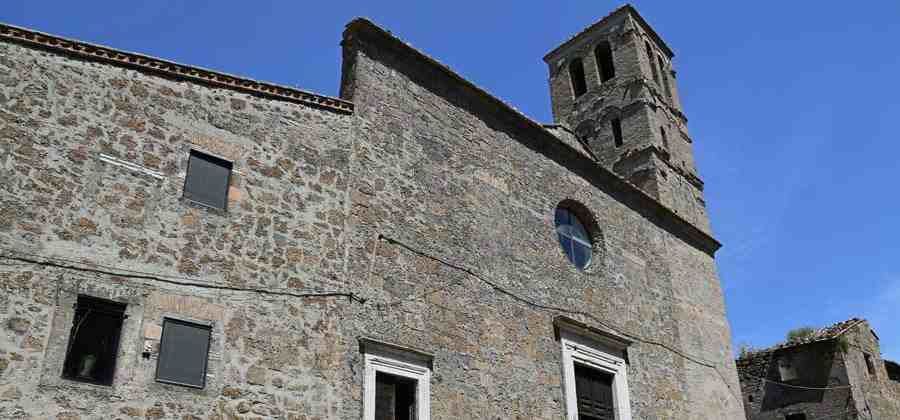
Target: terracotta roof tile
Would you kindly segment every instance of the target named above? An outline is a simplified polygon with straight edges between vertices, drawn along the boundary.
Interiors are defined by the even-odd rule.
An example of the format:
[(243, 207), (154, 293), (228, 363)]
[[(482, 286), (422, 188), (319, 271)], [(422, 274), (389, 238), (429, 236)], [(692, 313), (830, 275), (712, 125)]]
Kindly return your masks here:
[(812, 334), (804, 339), (781, 343), (768, 348), (752, 351), (750, 352), (749, 356), (771, 352), (782, 349), (794, 347), (807, 344), (835, 339), (859, 324), (866, 320), (854, 317), (817, 330)]

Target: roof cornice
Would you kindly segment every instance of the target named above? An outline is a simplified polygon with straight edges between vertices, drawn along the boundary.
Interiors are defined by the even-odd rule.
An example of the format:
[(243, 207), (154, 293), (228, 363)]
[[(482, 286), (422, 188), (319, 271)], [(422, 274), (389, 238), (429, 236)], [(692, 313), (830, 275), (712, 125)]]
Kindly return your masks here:
[(662, 50), (667, 54), (670, 59), (674, 57), (674, 53), (672, 50), (659, 35), (647, 22), (637, 10), (630, 4), (625, 4), (610, 13), (598, 21), (590, 25), (569, 38), (561, 44), (546, 54), (543, 58), (545, 62), (549, 62), (552, 57), (568, 46), (574, 44), (583, 34), (587, 33), (604, 24), (614, 17), (623, 14), (629, 14), (636, 19), (639, 23), (653, 39)]
[(250, 79), (225, 73), (182, 64), (136, 53), (127, 52), (89, 43), (64, 38), (15, 26), (0, 23), (0, 41), (12, 42), (82, 59), (130, 68), (166, 77), (200, 83), (214, 87), (229, 89), (274, 99), (303, 104), (347, 114), (354, 112), (354, 104), (345, 100), (313, 93), (290, 87)]
[[(506, 120), (528, 131), (528, 140), (539, 144), (537, 150), (609, 194), (647, 219), (712, 257), (722, 244), (713, 237), (668, 208), (636, 186), (557, 138), (552, 132), (513, 107), (455, 72), (446, 65), (411, 46), (380, 26), (365, 18), (356, 18), (347, 24), (342, 44), (346, 49), (366, 34), (374, 34), (375, 38), (367, 37), (378, 42), (378, 47), (404, 54), (439, 71), (462, 86), (471, 90), (494, 107), (498, 111), (508, 116)], [(526, 140), (518, 140), (524, 144)]]

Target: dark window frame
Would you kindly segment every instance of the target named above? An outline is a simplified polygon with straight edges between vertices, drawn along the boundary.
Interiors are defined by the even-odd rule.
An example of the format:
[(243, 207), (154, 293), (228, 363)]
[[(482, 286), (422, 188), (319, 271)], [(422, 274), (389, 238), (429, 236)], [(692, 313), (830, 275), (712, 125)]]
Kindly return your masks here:
[[(205, 207), (221, 211), (226, 211), (228, 206), (228, 196), (234, 164), (234, 162), (197, 149), (191, 149), (189, 153), (184, 183), (182, 191), (182, 197), (192, 203)], [(195, 159), (200, 159), (221, 167), (227, 169), (227, 175), (225, 180), (224, 189), (221, 193), (221, 206), (217, 203), (207, 202), (203, 197), (199, 197), (198, 194), (189, 188), (192, 171), (192, 164)]]
[(610, 121), (611, 128), (615, 145), (615, 147), (621, 147), (624, 143), (622, 133), (621, 118), (612, 118)]
[(615, 77), (615, 68), (613, 55), (611, 45), (607, 40), (597, 44), (594, 50), (594, 54), (598, 75), (601, 82), (605, 82)]
[(648, 59), (652, 74), (654, 82), (658, 85), (660, 85), (659, 74), (656, 65), (655, 59), (655, 55), (653, 49), (648, 41), (645, 41), (645, 46), (646, 54)]
[(410, 378), (381, 371), (376, 371), (376, 383), (375, 398), (376, 402), (375, 413), (375, 420), (382, 419), (385, 413), (382, 411), (385, 407), (381, 405), (386, 401), (382, 398), (386, 395), (378, 393), (382, 389), (378, 386), (393, 385), (393, 391), (390, 410), (394, 415), (393, 420), (408, 420), (415, 419), (418, 411), (418, 393), (419, 379)]
[[(162, 324), (162, 332), (159, 345), (159, 353), (154, 377), (157, 382), (173, 385), (181, 386), (198, 389), (204, 389), (206, 386), (206, 378), (208, 373), (209, 363), (209, 357), (212, 345), (212, 339), (213, 327), (211, 324), (172, 317), (164, 317)], [(203, 329), (208, 331), (208, 339), (202, 372), (200, 385), (196, 384), (167, 379), (160, 377), (160, 366), (166, 350), (166, 324), (169, 322), (185, 326), (189, 326)]]
[[(574, 367), (576, 384), (575, 389), (578, 408), (578, 417), (583, 418), (592, 419), (615, 418), (615, 389), (614, 384), (615, 378), (615, 374), (584, 364), (575, 362)], [(603, 388), (600, 392), (607, 394), (598, 399), (598, 384)], [(584, 389), (581, 385), (585, 385), (592, 380), (593, 384), (590, 389)]]
[(664, 127), (661, 126), (660, 129), (661, 137), (663, 145), (663, 146), (667, 151), (669, 148), (669, 146), (667, 134)]
[(586, 75), (584, 69), (583, 60), (580, 58), (574, 58), (569, 63), (568, 68), (573, 94), (575, 98), (581, 97), (583, 95), (587, 92), (587, 84)]
[[(103, 386), (112, 386), (114, 382), (121, 341), (122, 332), (126, 315), (127, 304), (87, 295), (78, 295), (74, 307), (72, 325), (70, 331), (61, 375), (63, 379)], [(99, 379), (87, 379), (71, 372), (78, 369), (72, 363), (77, 363), (75, 359), (76, 355), (76, 341), (83, 326), (92, 312), (98, 313), (111, 318), (116, 322), (115, 331), (110, 331), (108, 337), (111, 341), (107, 349), (109, 360), (103, 363), (108, 363), (106, 377)], [(94, 369), (100, 366), (95, 364)]]
[(661, 78), (664, 86), (665, 93), (667, 97), (671, 102), (672, 98), (672, 92), (670, 86), (669, 78), (667, 76), (667, 72), (666, 68), (665, 63), (662, 57), (658, 55), (657, 58)]

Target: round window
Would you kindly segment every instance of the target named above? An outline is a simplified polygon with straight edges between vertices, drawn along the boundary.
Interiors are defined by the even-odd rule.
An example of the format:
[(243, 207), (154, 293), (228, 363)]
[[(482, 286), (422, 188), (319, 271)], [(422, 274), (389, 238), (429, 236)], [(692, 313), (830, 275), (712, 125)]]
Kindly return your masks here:
[(564, 251), (570, 262), (580, 270), (584, 270), (591, 262), (592, 250), (592, 246), (590, 238), (583, 224), (574, 213), (565, 208), (557, 208), (555, 216), (555, 223), (559, 241)]

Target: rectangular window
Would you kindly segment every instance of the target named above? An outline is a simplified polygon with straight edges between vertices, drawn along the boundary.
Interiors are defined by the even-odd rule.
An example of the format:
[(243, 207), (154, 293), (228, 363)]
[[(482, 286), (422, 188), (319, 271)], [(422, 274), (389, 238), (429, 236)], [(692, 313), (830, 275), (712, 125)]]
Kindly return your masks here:
[(665, 127), (660, 127), (661, 138), (663, 143), (663, 147), (667, 150), (669, 149), (669, 146), (666, 132), (664, 128)]
[(604, 349), (610, 349), (609, 343), (594, 342), (581, 335), (561, 330), (560, 337), (563, 353), (564, 384), (567, 410), (567, 420), (631, 420), (630, 401), (627, 381), (626, 362), (622, 357), (609, 353)]
[(570, 62), (569, 66), (569, 70), (573, 93), (576, 98), (587, 92), (587, 88), (584, 70), (582, 60), (577, 58)]
[(584, 420), (610, 420), (615, 419), (612, 384), (614, 375), (576, 363), (575, 368), (575, 373), (576, 391), (579, 419)]
[(807, 420), (805, 413), (796, 413), (792, 414), (788, 414), (785, 416), (785, 420)]
[(595, 49), (595, 58), (601, 82), (604, 82), (609, 80), (615, 76), (614, 66), (611, 48), (609, 42), (601, 42)]
[(652, 74), (654, 82), (659, 86), (659, 77), (655, 61), (654, 56), (653, 50), (649, 43), (645, 41), (645, 48), (648, 61)]
[(382, 372), (376, 372), (376, 387), (375, 420), (416, 420), (416, 380)]
[(365, 372), (364, 383), (364, 405), (363, 420), (430, 420), (430, 386), (431, 370), (430, 365), (421, 354), (409, 352), (384, 344), (364, 341)]
[(866, 365), (868, 374), (873, 376), (876, 375), (875, 365), (874, 363), (871, 355), (867, 353), (863, 353), (864, 358)]
[(195, 150), (191, 150), (188, 165), (184, 188), (184, 197), (194, 202), (210, 207), (225, 210), (227, 203), (228, 187), (233, 163)]
[(658, 62), (660, 70), (660, 75), (663, 82), (664, 86), (665, 93), (671, 102), (672, 96), (666, 69), (664, 62), (662, 58), (658, 56)]
[(156, 380), (160, 382), (198, 388), (205, 387), (208, 356), (212, 328), (208, 325), (203, 325), (169, 318), (165, 318), (163, 324), (158, 363), (157, 362)]
[(614, 142), (616, 147), (619, 147), (623, 145), (622, 130), (621, 124), (621, 120), (617, 118), (611, 119), (611, 127), (613, 134)]
[(781, 381), (787, 382), (797, 380), (798, 378), (797, 370), (793, 365), (791, 361), (786, 357), (778, 359), (778, 363), (779, 375)]
[(78, 296), (62, 376), (67, 379), (103, 385), (112, 385), (114, 376), (119, 343), (126, 305), (102, 299), (85, 296)]

